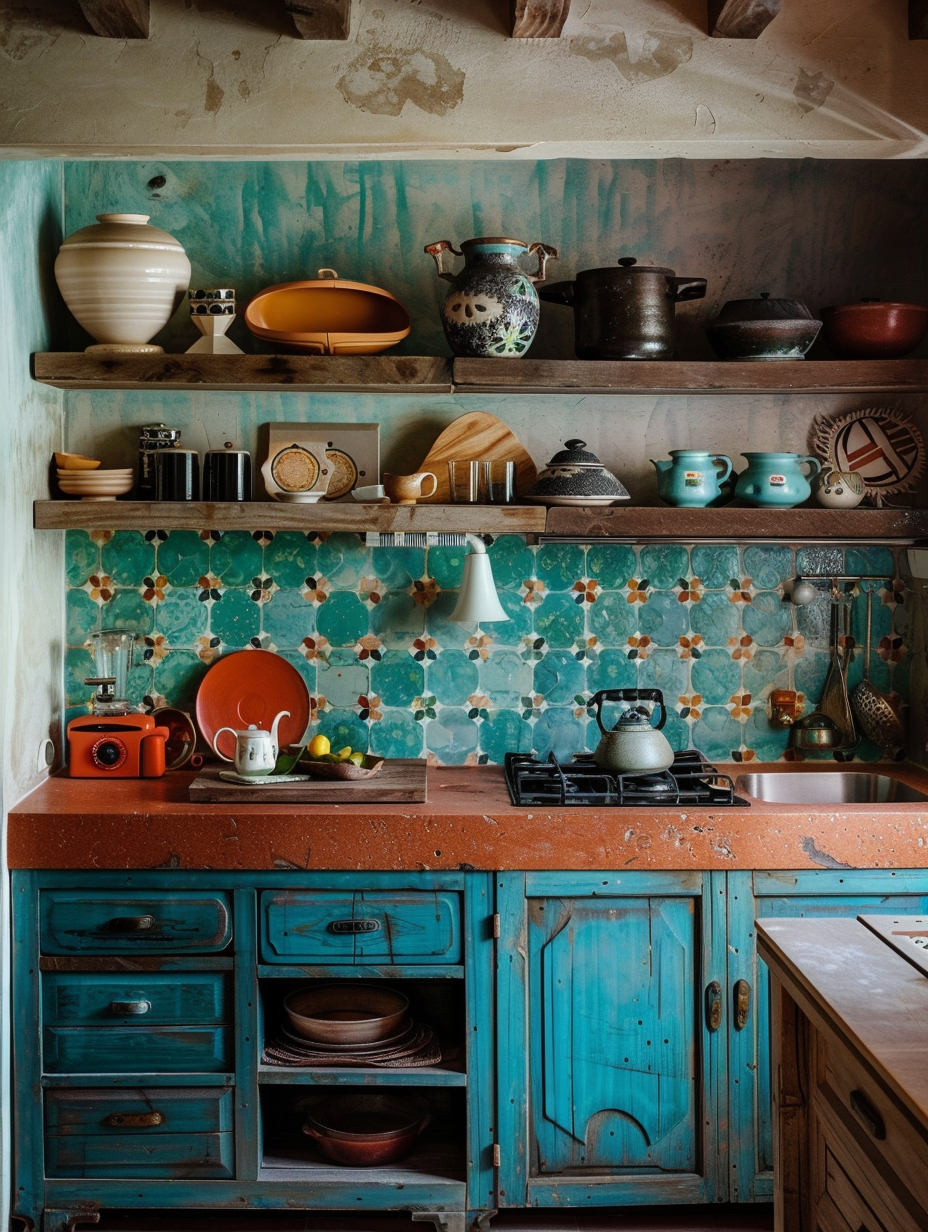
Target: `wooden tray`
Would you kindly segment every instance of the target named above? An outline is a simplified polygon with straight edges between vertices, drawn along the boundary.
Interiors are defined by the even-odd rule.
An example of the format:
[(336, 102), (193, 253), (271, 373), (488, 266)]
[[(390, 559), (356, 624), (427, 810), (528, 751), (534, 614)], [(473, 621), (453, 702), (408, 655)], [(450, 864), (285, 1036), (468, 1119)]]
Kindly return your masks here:
[(371, 778), (351, 781), (316, 779), (305, 782), (292, 782), (266, 786), (247, 786), (223, 781), (218, 776), (223, 766), (208, 766), (199, 773), (189, 788), (190, 801), (200, 803), (249, 804), (291, 803), (327, 803), (422, 802), (427, 799), (427, 767), (424, 759), (397, 759), (386, 761), (380, 772)]

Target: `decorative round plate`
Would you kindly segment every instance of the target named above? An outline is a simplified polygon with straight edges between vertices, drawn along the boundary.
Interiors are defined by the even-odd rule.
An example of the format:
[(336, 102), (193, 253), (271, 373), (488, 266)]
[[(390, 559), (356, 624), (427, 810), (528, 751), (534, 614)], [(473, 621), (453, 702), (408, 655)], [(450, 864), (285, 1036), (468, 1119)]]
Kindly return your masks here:
[[(310, 701), (307, 686), (296, 668), (280, 656), (268, 651), (256, 649), (235, 652), (219, 659), (206, 673), (196, 697), (196, 718), (201, 734), (213, 749), (215, 733), (226, 725), (240, 731), (254, 723), (259, 729), (270, 731), (276, 715), (281, 711), (289, 711), (289, 717), (282, 718), (278, 730), (278, 742), (281, 749), (298, 742), (306, 729), (310, 712)], [(231, 758), (235, 741), (225, 732), (219, 745), (223, 754)]]
[(325, 493), (325, 500), (335, 500), (349, 492), (354, 486), (358, 479), (358, 468), (353, 459), (343, 450), (335, 448), (330, 448), (326, 450), (327, 456), (333, 467), (333, 472)]
[(844, 413), (830, 419), (819, 417), (813, 422), (811, 446), (824, 462), (833, 464), (840, 471), (855, 471), (861, 475), (869, 493), (878, 497), (911, 490), (924, 471), (926, 459), (924, 441), (918, 429), (905, 413), (892, 408), (868, 408)]
[(288, 448), (281, 450), (273, 459), (270, 470), (275, 481), (284, 492), (306, 492), (312, 488), (318, 480), (320, 469), (319, 461), (310, 451), (299, 445), (293, 445)]

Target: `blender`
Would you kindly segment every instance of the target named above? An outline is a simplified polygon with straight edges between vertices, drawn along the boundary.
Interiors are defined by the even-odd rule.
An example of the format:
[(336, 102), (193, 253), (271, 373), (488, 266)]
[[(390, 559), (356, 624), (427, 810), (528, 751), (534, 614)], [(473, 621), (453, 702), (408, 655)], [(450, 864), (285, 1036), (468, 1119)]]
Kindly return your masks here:
[(94, 715), (124, 715), (129, 713), (130, 708), (127, 696), (127, 680), (132, 661), (132, 653), (136, 639), (134, 634), (123, 630), (109, 629), (93, 633), (90, 638), (95, 666), (95, 676), (85, 678), (85, 684), (97, 686), (91, 704), (91, 710)]

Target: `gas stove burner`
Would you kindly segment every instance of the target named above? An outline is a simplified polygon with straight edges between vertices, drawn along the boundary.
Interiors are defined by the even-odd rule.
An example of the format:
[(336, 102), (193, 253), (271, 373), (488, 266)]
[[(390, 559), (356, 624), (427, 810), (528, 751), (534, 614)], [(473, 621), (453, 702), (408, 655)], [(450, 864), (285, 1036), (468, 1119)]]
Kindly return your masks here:
[(731, 777), (719, 773), (697, 750), (686, 750), (675, 755), (672, 767), (665, 772), (636, 775), (610, 774), (595, 764), (591, 754), (578, 754), (570, 762), (560, 763), (552, 752), (545, 761), (540, 761), (527, 754), (508, 753), (505, 759), (505, 774), (508, 792), (513, 805), (527, 805), (609, 807), (676, 804), (748, 807), (748, 802), (735, 794)]

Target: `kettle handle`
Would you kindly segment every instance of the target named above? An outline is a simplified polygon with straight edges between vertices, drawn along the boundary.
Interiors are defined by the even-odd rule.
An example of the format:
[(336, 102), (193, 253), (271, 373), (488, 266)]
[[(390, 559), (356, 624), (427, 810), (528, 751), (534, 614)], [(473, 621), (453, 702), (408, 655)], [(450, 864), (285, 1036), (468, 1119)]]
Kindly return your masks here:
[(673, 298), (675, 302), (680, 302), (693, 299), (704, 298), (706, 293), (707, 282), (706, 278), (691, 278), (673, 277), (668, 280), (673, 288)]
[(450, 241), (443, 240), (426, 245), (423, 250), (434, 258), (436, 264), (438, 277), (452, 282), (454, 275), (451, 270), (445, 270), (443, 266), (443, 259), (446, 251), (458, 256), (463, 255), (462, 251), (455, 249)]
[(234, 738), (238, 737), (236, 731), (230, 727), (226, 726), (219, 729), (215, 732), (212, 743), (214, 751), (222, 760), (230, 763), (234, 763), (234, 757), (229, 757), (222, 753), (219, 747), (219, 736), (225, 732), (229, 732)]
[(656, 689), (622, 688), (624, 689), (606, 689), (596, 692), (587, 703), (588, 707), (595, 707), (595, 717), (600, 730), (603, 735), (609, 734), (602, 721), (602, 706), (605, 701), (650, 701), (654, 702), (659, 712), (659, 719), (657, 723), (652, 725), (655, 730), (661, 730), (665, 725), (667, 714), (662, 693)]
[(527, 275), (533, 284), (544, 281), (546, 276), (546, 266), (548, 259), (558, 259), (558, 249), (540, 242), (533, 242), (529, 247), (529, 254), (536, 255), (538, 262), (538, 272), (534, 275)]

